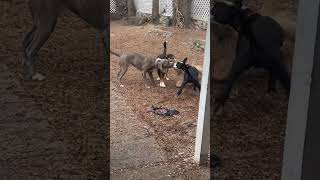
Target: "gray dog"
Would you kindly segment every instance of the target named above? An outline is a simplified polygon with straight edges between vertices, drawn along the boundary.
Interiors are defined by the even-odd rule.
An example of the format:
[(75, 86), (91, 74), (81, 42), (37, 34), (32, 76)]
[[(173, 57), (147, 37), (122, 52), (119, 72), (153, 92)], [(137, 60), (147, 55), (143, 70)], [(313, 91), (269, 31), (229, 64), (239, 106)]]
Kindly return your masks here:
[(151, 80), (153, 86), (155, 86), (155, 82), (153, 76), (153, 70), (160, 69), (162, 72), (164, 69), (173, 68), (174, 63), (172, 63), (167, 59), (156, 58), (150, 57), (146, 57), (140, 54), (136, 53), (124, 53), (120, 55), (120, 54), (110, 51), (110, 53), (120, 58), (119, 65), (120, 65), (120, 69), (117, 75), (117, 79), (119, 82), (121, 87), (124, 87), (121, 81), (123, 77), (127, 71), (129, 66), (131, 65), (133, 66), (142, 72), (143, 79), (144, 79), (146, 89), (151, 87), (147, 84), (147, 73), (148, 73)]
[(23, 41), (23, 47), (25, 56), (24, 67), (25, 79), (43, 80), (45, 78), (40, 74), (35, 72), (34, 61), (38, 59), (38, 52), (48, 39), (53, 31), (55, 27), (59, 15), (65, 7), (70, 10), (95, 28), (103, 32), (105, 49), (106, 53), (109, 45), (108, 40), (108, 35), (107, 29), (109, 26), (109, 22), (107, 19), (108, 5), (105, 0), (38, 0), (29, 0), (29, 7), (31, 12), (33, 23), (32, 29), (28, 33), (25, 37)]

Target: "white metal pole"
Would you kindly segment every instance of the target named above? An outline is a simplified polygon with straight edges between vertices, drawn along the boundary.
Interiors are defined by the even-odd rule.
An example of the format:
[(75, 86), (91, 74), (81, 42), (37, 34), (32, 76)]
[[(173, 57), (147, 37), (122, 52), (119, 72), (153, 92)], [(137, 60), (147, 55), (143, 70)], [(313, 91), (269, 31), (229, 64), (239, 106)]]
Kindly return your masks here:
[(208, 159), (209, 148), (210, 142), (210, 73), (210, 21), (209, 19), (207, 26), (207, 30), (205, 46), (204, 59), (202, 76), (200, 97), (198, 115), (197, 127), (195, 147), (195, 154), (194, 158), (197, 163), (199, 163), (199, 164)]
[[(307, 146), (305, 140), (310, 138), (310, 132), (308, 132), (307, 127), (310, 119), (309, 115), (311, 95), (310, 90), (312, 88), (311, 84), (316, 81), (312, 79), (313, 69), (318, 67), (314, 67), (314, 62), (319, 60), (315, 56), (319, 50), (316, 46), (317, 38), (319, 35), (318, 25), (319, 19), (319, 6), (320, 0), (314, 0), (310, 1), (300, 1), (299, 6), (297, 26), (295, 47), (295, 51), (292, 74), (290, 99), (289, 100), (286, 135), (285, 141), (282, 174), (282, 180), (296, 180), (307, 179), (302, 177), (305, 150)], [(310, 179), (319, 179), (316, 176)]]

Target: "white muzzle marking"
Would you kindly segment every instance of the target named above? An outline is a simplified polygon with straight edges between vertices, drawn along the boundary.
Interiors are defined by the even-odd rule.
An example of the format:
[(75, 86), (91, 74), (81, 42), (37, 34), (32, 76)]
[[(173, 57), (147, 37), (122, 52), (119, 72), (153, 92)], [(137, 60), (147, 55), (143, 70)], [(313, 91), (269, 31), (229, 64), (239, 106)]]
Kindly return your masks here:
[(175, 62), (173, 66), (174, 69), (177, 69), (177, 63)]

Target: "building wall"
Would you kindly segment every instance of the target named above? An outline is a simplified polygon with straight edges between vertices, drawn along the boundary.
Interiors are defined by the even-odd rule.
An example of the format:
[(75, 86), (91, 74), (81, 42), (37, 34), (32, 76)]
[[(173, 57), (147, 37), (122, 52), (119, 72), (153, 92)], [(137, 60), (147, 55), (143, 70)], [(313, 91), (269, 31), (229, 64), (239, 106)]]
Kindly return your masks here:
[(134, 2), (137, 12), (149, 14), (152, 14), (152, 0), (134, 0)]

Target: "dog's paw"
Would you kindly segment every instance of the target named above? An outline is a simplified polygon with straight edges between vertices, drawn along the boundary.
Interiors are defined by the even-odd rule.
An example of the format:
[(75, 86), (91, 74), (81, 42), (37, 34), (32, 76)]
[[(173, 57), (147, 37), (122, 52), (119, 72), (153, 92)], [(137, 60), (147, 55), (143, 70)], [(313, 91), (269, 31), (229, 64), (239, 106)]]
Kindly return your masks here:
[(36, 74), (32, 76), (32, 80), (34, 80), (43, 81), (46, 77), (43, 75), (39, 73), (36, 73)]
[(223, 113), (223, 107), (219, 109), (216, 113), (216, 115), (221, 116)]
[(166, 86), (164, 82), (160, 82), (160, 87), (166, 87)]
[(213, 100), (215, 101), (213, 107), (213, 114), (216, 115), (221, 115), (223, 113), (224, 101), (220, 100), (222, 99), (216, 98)]
[(159, 76), (157, 79), (158, 80), (160, 80)]
[(168, 82), (170, 80), (167, 76), (166, 79)]

